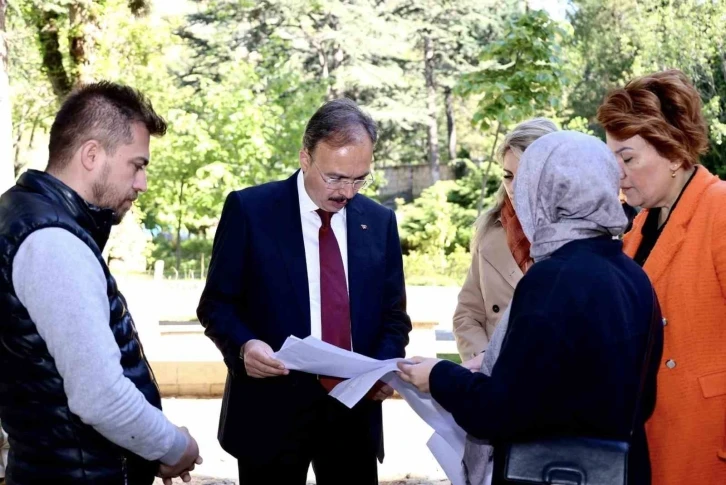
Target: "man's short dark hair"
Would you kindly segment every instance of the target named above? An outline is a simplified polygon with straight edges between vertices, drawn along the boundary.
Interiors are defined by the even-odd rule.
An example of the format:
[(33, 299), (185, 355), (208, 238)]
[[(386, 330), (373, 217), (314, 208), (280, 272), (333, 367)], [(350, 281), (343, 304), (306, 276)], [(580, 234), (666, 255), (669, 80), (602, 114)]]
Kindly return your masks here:
[(367, 135), (374, 146), (377, 140), (377, 130), (376, 125), (372, 118), (360, 109), (354, 101), (346, 98), (341, 98), (326, 102), (316, 112), (309, 121), (306, 127), (303, 138), (303, 146), (311, 154), (320, 142), (324, 142), (335, 148), (339, 148), (352, 143), (359, 141), (361, 135)]
[(137, 122), (143, 124), (152, 136), (162, 136), (166, 133), (167, 125), (163, 118), (155, 112), (150, 101), (136, 89), (127, 86), (106, 81), (81, 86), (70, 93), (63, 103), (53, 123), (50, 133), (48, 169), (61, 170), (68, 165), (77, 149), (84, 143), (92, 139), (98, 140), (108, 153), (113, 154), (121, 143), (127, 144), (133, 141), (132, 124)]

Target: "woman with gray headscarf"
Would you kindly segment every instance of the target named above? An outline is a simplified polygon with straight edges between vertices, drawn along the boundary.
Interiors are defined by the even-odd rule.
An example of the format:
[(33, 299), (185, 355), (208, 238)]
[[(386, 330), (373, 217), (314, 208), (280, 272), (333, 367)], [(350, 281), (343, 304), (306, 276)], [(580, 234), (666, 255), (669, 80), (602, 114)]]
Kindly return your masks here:
[[(662, 328), (657, 325), (640, 405), (639, 420), (635, 424), (633, 439), (629, 439), (655, 302), (650, 282), (640, 267), (622, 253), (622, 243), (616, 239), (627, 223), (618, 196), (620, 172), (616, 160), (605, 144), (596, 138), (576, 132), (556, 132), (537, 140), (524, 152), (515, 184), (515, 209), (531, 246), (530, 251), (535, 263), (518, 284), (510, 308), (507, 326), (498, 357), (489, 375), (471, 372), (448, 361), (414, 358), (415, 364), (399, 364), (403, 378), (434, 397), (473, 438), (491, 441), (494, 447), (494, 485), (504, 484), (502, 456), (496, 451), (508, 443), (559, 437), (584, 437), (631, 441), (628, 469), (629, 484), (650, 484), (650, 470), (643, 424), (654, 408), (656, 375), (662, 348)], [(484, 476), (469, 473), (470, 484), (479, 485)]]

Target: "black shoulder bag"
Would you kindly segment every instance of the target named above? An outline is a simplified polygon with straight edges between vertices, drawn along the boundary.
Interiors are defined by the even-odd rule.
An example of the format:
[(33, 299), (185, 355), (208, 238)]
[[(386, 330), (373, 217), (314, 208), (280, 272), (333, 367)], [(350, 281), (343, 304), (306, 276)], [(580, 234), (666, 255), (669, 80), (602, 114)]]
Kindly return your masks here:
[[(500, 451), (504, 453), (503, 466), (504, 478), (510, 482), (534, 485), (551, 485), (555, 484), (574, 485), (627, 485), (630, 442), (580, 437), (569, 437), (538, 440), (503, 444)], [(655, 293), (653, 293), (653, 309), (630, 435), (631, 441), (640, 413), (640, 403), (648, 372), (655, 330), (660, 323), (660, 307)], [(499, 446), (494, 452), (499, 453)]]

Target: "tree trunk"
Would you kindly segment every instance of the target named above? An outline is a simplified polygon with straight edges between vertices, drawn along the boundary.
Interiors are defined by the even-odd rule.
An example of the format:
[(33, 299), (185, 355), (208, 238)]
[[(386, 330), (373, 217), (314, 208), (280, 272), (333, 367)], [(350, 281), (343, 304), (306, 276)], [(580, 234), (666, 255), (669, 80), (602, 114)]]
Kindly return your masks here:
[(321, 77), (322, 81), (326, 86), (326, 100), (330, 100), (333, 99), (332, 94), (332, 88), (330, 84), (330, 79), (329, 66), (327, 56), (327, 54), (324, 49), (324, 47), (322, 44), (317, 47), (318, 53), (318, 59), (321, 69)]
[(335, 74), (338, 68), (342, 63), (344, 59), (344, 52), (340, 44), (336, 43), (333, 48), (332, 63), (330, 67), (330, 71), (333, 75), (332, 83), (330, 85), (329, 95), (329, 99), (335, 99), (341, 97), (341, 93), (340, 93), (336, 84)]
[(428, 159), (430, 167), (433, 184), (440, 180), (440, 173), (438, 148), (438, 133), (437, 118), (436, 95), (436, 88), (434, 76), (434, 51), (433, 42), (429, 33), (424, 33), (424, 58), (425, 76), (427, 91), (428, 125), (427, 139), (428, 141)]
[(69, 5), (69, 20), (70, 24), (69, 37), (69, 53), (72, 65), (71, 78), (72, 85), (75, 85), (93, 82), (94, 78), (92, 71), (93, 60), (96, 47), (96, 41), (98, 28), (96, 24), (97, 20), (88, 5), (83, 2), (74, 2)]
[[(332, 47), (332, 51), (329, 57), (329, 72), (332, 76), (332, 82), (330, 85), (329, 98), (334, 99), (339, 98), (341, 95), (336, 85), (336, 81), (335, 77), (338, 69), (342, 64), (345, 58), (345, 53), (340, 43), (334, 40)], [(337, 32), (340, 27), (340, 22), (337, 16), (328, 15), (327, 22), (330, 29)]]
[(18, 128), (15, 143), (15, 150), (13, 160), (13, 168), (16, 179), (23, 165), (23, 164), (20, 160), (20, 156), (22, 137), (22, 133), (21, 128)]
[(456, 135), (455, 115), (454, 110), (452, 89), (449, 87), (445, 87), (445, 100), (447, 123), (448, 145), (448, 150), (449, 160), (452, 161), (457, 158), (456, 153), (457, 133)]
[(180, 191), (178, 200), (179, 204), (179, 208), (177, 216), (176, 244), (175, 250), (176, 260), (175, 269), (176, 267), (177, 272), (180, 271), (181, 261), (181, 230), (183, 221), (183, 217), (184, 211), (183, 212), (184, 190), (185, 183), (183, 180), (180, 185)]
[(477, 214), (480, 215), (483, 209), (483, 203), (486, 196), (486, 188), (488, 181), (489, 175), (492, 165), (500, 131), (501, 125), (498, 121), (494, 141), (488, 163), (486, 172), (482, 178), (482, 182), (480, 196), (477, 209)]
[[(34, 118), (28, 142), (27, 148), (27, 152), (29, 152), (33, 149), (34, 141), (38, 126), (40, 121), (41, 114), (39, 111)], [(20, 172), (26, 164), (26, 162), (21, 160), (16, 160), (14, 167), (16, 177), (20, 176)]]
[(14, 121), (13, 126), (15, 133), (13, 164), (15, 177), (17, 178), (19, 171), (23, 164), (20, 160), (21, 146), (25, 125), (34, 106), (32, 100), (26, 107), (20, 118)]
[(12, 113), (10, 101), (9, 70), (9, 54), (8, 45), (6, 37), (6, 18), (7, 0), (0, 0), (0, 193), (4, 192), (14, 184), (14, 162), (12, 148), (13, 144), (12, 121)]
[(35, 11), (34, 14), (40, 47), (43, 68), (50, 82), (56, 97), (61, 98), (68, 94), (71, 89), (71, 83), (65, 70), (63, 63), (63, 57), (60, 50), (59, 37), (59, 16), (57, 12), (41, 9)]

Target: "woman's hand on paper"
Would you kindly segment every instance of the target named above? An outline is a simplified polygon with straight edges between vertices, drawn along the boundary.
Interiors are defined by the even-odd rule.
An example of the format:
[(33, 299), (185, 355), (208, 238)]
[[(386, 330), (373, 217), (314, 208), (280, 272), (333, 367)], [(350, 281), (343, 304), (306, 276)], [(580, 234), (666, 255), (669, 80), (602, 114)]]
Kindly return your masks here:
[(398, 367), (400, 371), (400, 377), (405, 381), (415, 386), (420, 392), (430, 393), (429, 380), (430, 374), (433, 368), (441, 359), (416, 357), (407, 360), (409, 363), (403, 361), (398, 363)]

